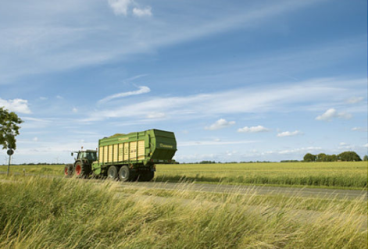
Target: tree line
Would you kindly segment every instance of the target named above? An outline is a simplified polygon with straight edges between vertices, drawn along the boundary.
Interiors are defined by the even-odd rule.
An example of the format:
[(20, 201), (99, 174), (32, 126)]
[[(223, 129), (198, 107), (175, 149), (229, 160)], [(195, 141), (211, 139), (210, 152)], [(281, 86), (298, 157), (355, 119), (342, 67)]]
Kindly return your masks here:
[[(330, 155), (323, 153), (317, 154), (319, 155), (314, 155), (310, 153), (307, 153), (303, 158), (305, 162), (325, 162), (344, 161), (362, 161), (362, 160), (358, 154), (356, 152), (352, 151), (346, 151), (336, 155), (334, 154)], [(365, 160), (368, 159), (366, 155), (364, 158)]]

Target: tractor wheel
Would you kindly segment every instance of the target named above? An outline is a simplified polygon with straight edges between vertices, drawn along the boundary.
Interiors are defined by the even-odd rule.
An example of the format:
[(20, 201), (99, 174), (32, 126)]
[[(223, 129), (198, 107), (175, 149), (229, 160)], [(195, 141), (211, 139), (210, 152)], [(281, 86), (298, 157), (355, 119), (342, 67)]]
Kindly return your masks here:
[(67, 164), (69, 165), (65, 165), (64, 170), (64, 176), (67, 177), (71, 177), (73, 174), (73, 165), (71, 164)]
[(79, 161), (75, 163), (74, 168), (74, 172), (76, 176), (76, 177), (81, 178), (85, 178), (89, 176), (91, 170), (89, 165), (85, 164), (84, 164), (80, 161)]
[(107, 178), (113, 180), (117, 180), (118, 178), (118, 172), (117, 167), (113, 166), (110, 166), (108, 169), (107, 174)]
[(125, 165), (121, 167), (119, 171), (119, 179), (123, 182), (129, 181), (131, 180), (133, 175), (131, 171), (129, 170), (128, 166)]
[(154, 176), (154, 172), (152, 171), (145, 173), (139, 175), (138, 180), (139, 181), (150, 181), (152, 180)]
[(64, 168), (64, 176), (66, 177), (70, 177), (69, 172), (69, 167), (66, 165)]

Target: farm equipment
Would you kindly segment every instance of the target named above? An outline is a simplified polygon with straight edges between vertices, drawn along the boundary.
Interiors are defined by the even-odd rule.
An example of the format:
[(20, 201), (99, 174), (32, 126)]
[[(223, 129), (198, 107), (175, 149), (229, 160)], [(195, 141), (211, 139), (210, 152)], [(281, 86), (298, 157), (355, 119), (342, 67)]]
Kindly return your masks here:
[(91, 150), (73, 152), (78, 154), (74, 164), (69, 164), (65, 166), (64, 172), (65, 176), (70, 176), (75, 175), (78, 177), (86, 178), (91, 176), (98, 177), (105, 177), (116, 180), (127, 181), (149, 181), (153, 179), (156, 168), (155, 164), (159, 163), (162, 164), (172, 163), (172, 159), (177, 149), (175, 136), (173, 132), (152, 129), (141, 132), (135, 132), (127, 134), (117, 134), (99, 140), (98, 153), (98, 158), (96, 150)]

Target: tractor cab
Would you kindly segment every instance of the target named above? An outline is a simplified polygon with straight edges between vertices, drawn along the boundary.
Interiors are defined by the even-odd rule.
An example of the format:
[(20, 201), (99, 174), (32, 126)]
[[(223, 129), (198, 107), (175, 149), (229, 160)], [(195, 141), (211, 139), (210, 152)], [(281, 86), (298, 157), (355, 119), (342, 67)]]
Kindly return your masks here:
[(88, 150), (84, 151), (80, 151), (72, 152), (71, 154), (73, 157), (74, 153), (78, 153), (77, 154), (76, 162), (78, 160), (86, 160), (91, 164), (95, 161), (97, 160), (97, 151), (93, 150)]

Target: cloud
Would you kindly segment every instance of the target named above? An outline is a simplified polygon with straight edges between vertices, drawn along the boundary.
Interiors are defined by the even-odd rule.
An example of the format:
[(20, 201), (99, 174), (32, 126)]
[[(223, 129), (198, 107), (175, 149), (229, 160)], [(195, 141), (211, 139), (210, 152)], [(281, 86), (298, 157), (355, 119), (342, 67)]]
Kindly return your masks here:
[(362, 102), (364, 99), (363, 97), (352, 97), (348, 99), (347, 100), (346, 102), (350, 104), (354, 104)]
[(224, 141), (213, 140), (209, 141), (184, 141), (179, 143), (180, 148), (182, 146), (186, 147), (187, 146), (211, 146), (222, 145), (220, 146), (227, 145), (246, 144), (255, 143), (259, 141), (244, 140), (234, 141)]
[(154, 113), (149, 113), (147, 116), (147, 118), (152, 119), (161, 119), (166, 117), (165, 113), (152, 112)]
[(235, 121), (227, 121), (224, 119), (220, 119), (218, 120), (213, 124), (208, 127), (205, 127), (206, 130), (216, 130), (225, 128), (231, 126), (235, 124)]
[[(125, 117), (134, 118), (140, 118), (145, 117), (151, 113), (164, 113), (168, 116), (183, 119), (201, 118), (206, 116), (236, 114), (245, 113), (256, 113), (295, 111), (312, 111), (324, 109), (327, 102), (333, 100), (335, 96), (348, 94), (349, 84), (353, 80), (345, 81), (340, 81), (336, 79), (314, 79), (296, 83), (287, 83), (275, 85), (266, 90), (262, 87), (246, 87), (211, 93), (193, 95), (177, 96), (147, 98), (138, 102), (133, 101), (123, 107), (119, 105), (90, 112), (88, 117), (80, 121), (97, 121), (104, 120), (108, 118), (121, 118)], [(366, 84), (366, 79), (356, 80), (358, 84)], [(109, 100), (113, 97), (118, 97), (113, 95), (99, 101), (101, 102)], [(244, 106), (244, 99), (248, 101)], [(313, 102), (313, 104), (307, 103)]]
[(353, 130), (352, 131), (366, 132), (368, 130), (366, 128), (360, 127), (355, 127), (351, 129)]
[(368, 148), (368, 143), (364, 145), (364, 147)]
[(102, 99), (98, 101), (98, 104), (101, 104), (117, 98), (121, 98), (134, 95), (138, 95), (151, 92), (150, 91), (150, 88), (145, 86), (139, 86), (139, 90), (136, 91), (124, 92), (112, 95), (109, 96)]
[(303, 153), (314, 151), (319, 151), (323, 148), (319, 147), (304, 147), (300, 148), (284, 150), (276, 152), (278, 154), (293, 154), (298, 153), (296, 154)]
[(78, 109), (74, 107), (72, 110), (73, 113), (77, 113), (78, 111)]
[(324, 113), (323, 114), (316, 117), (316, 120), (329, 121), (330, 121), (334, 118), (339, 118), (348, 119), (352, 118), (352, 115), (348, 113), (342, 112), (337, 112), (334, 108), (330, 108)]
[(304, 134), (300, 131), (297, 130), (292, 132), (288, 131), (282, 132), (277, 134), (277, 137), (288, 137), (293, 136), (300, 135)]
[(128, 9), (129, 5), (133, 2), (130, 0), (108, 0), (108, 3), (109, 5), (112, 9), (116, 16), (117, 15), (121, 15), (121, 14), (126, 16), (128, 13)]
[(247, 127), (247, 126), (243, 128), (238, 129), (238, 132), (243, 133), (252, 133), (267, 132), (270, 130), (260, 125), (257, 126), (251, 127)]
[(148, 16), (146, 17), (152, 16), (151, 7), (148, 7), (144, 9), (134, 8), (133, 10), (133, 14), (138, 17), (143, 17)]
[(30, 108), (29, 110), (28, 101), (26, 100), (21, 99), (5, 100), (0, 98), (0, 107), (4, 107), (10, 111), (16, 112), (17, 113), (30, 114), (31, 112)]

